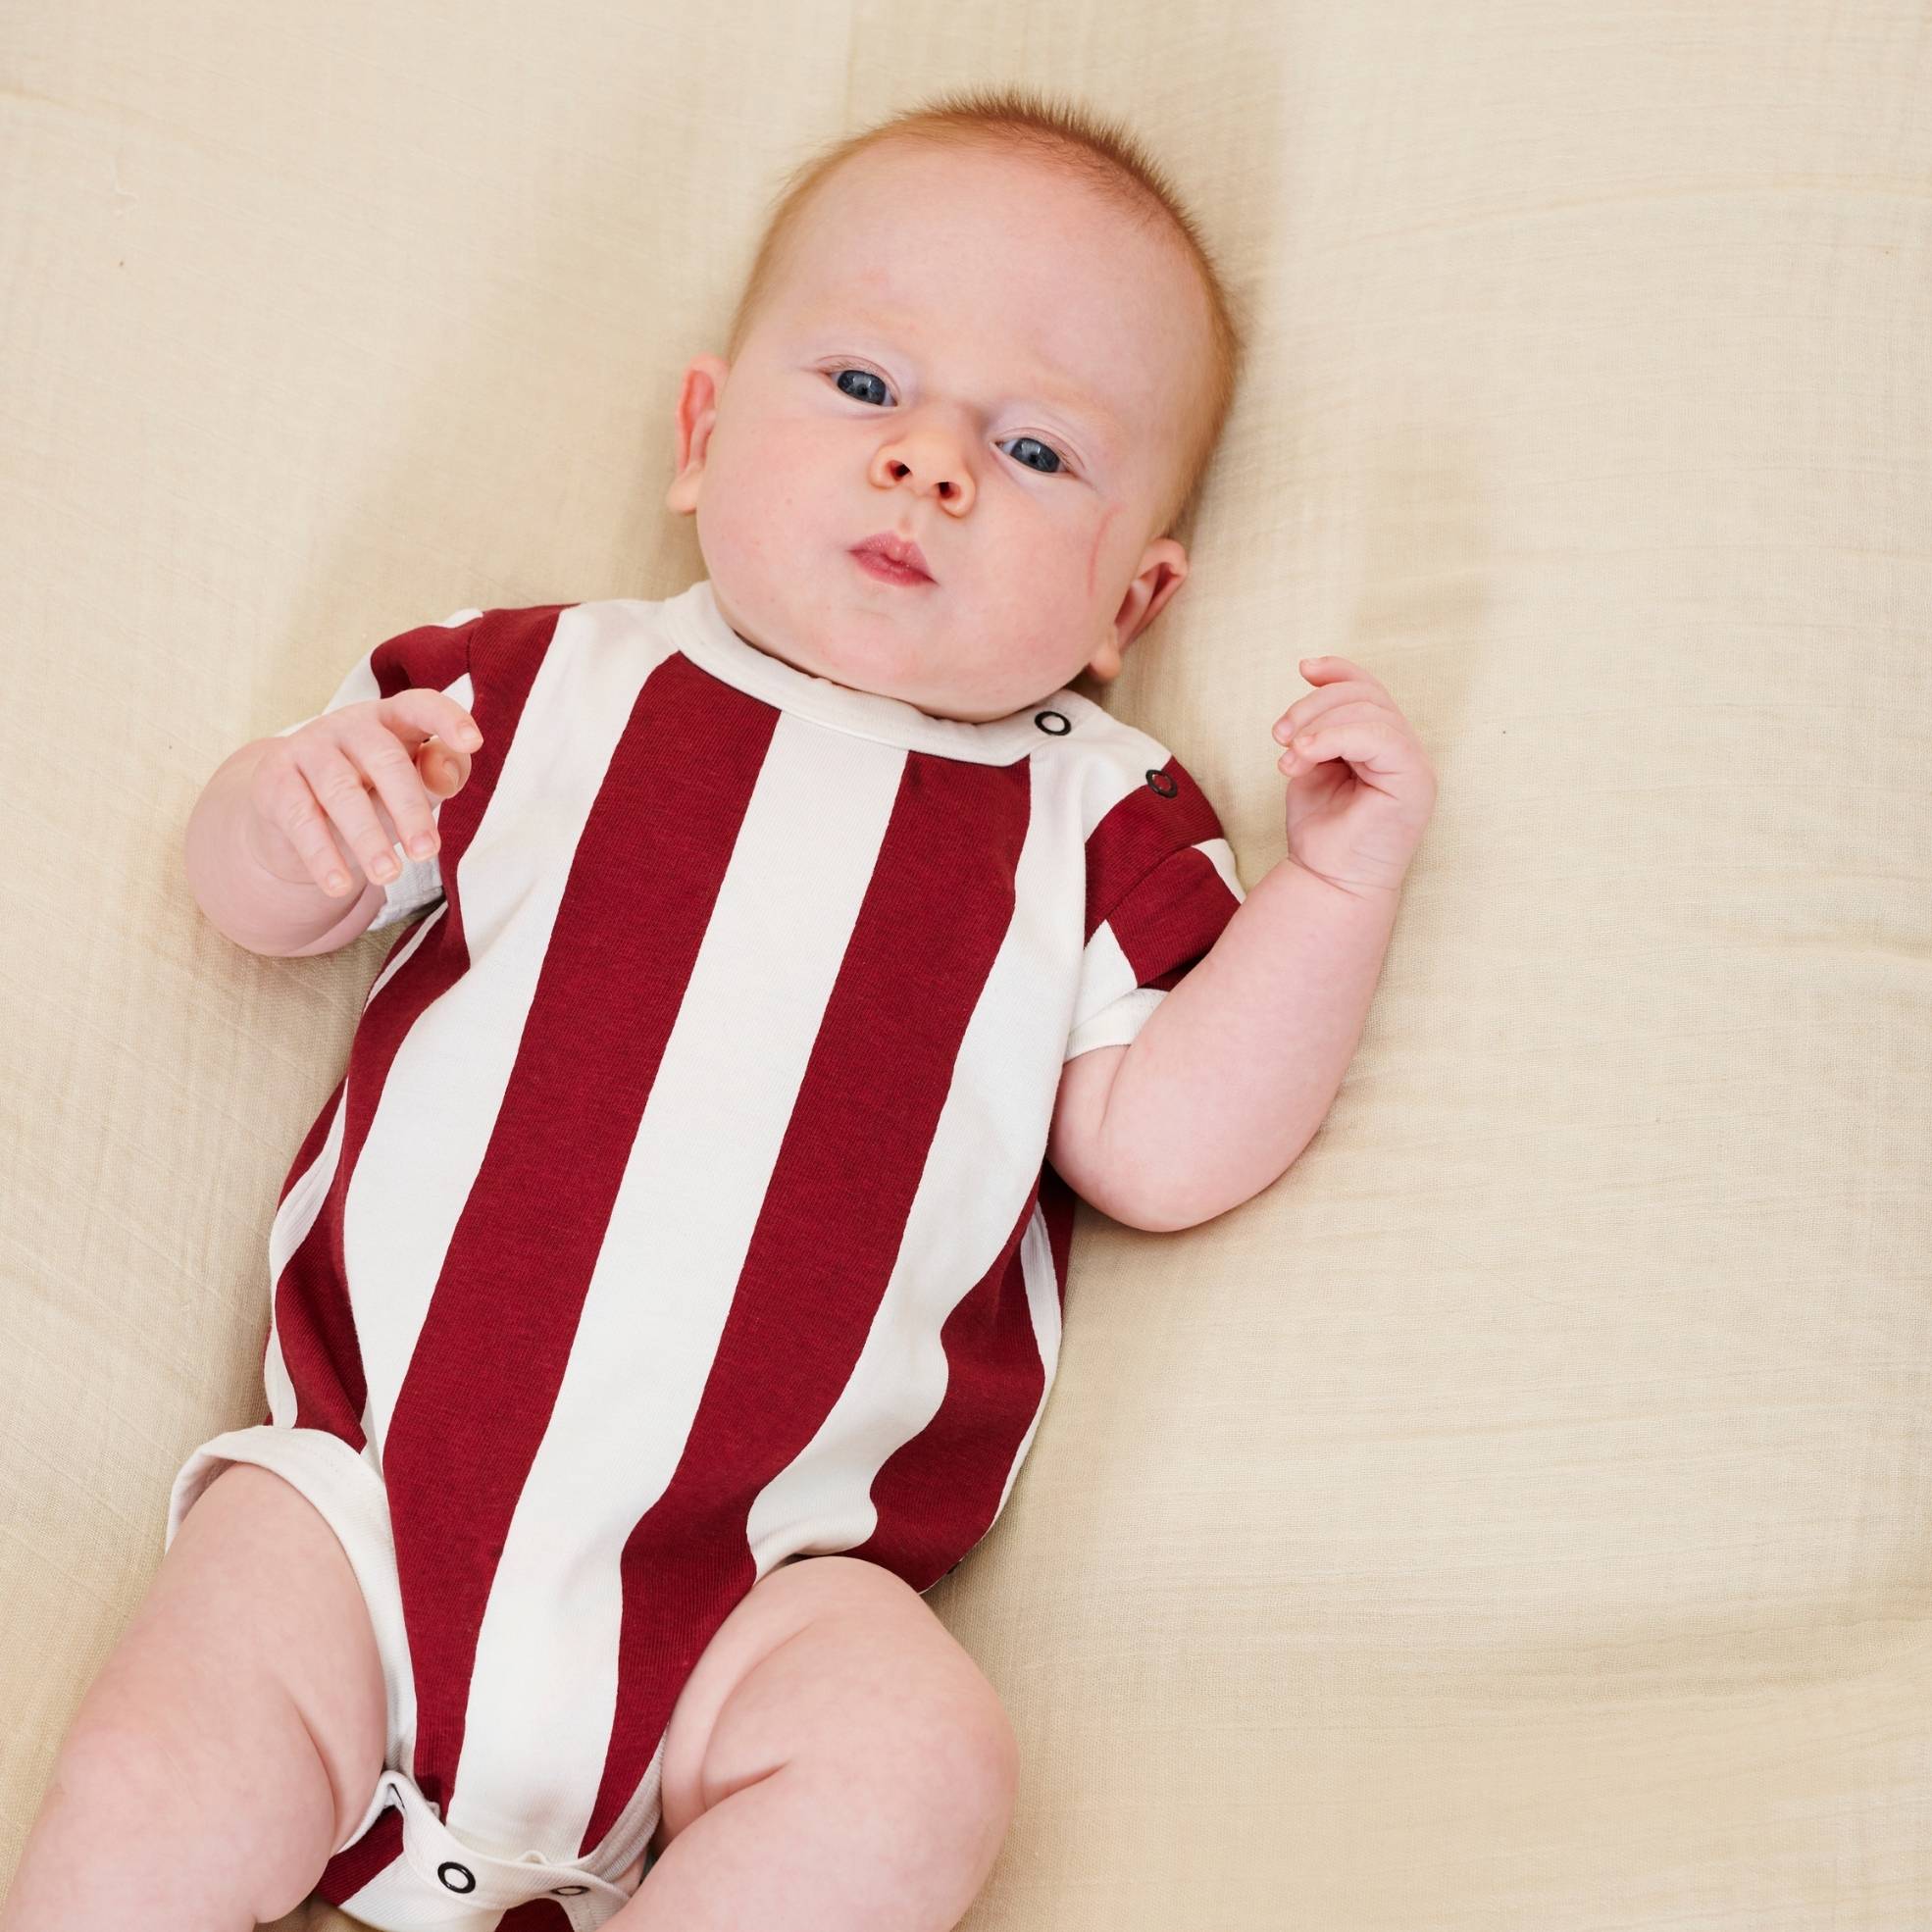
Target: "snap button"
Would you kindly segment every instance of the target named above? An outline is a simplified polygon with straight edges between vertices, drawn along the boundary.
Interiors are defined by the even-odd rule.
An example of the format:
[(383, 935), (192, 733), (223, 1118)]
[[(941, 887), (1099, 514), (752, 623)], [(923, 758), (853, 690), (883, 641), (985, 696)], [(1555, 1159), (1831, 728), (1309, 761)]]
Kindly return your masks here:
[(1173, 797), (1179, 789), (1178, 781), (1170, 775), (1155, 769), (1148, 769), (1144, 775), (1147, 785), (1160, 795), (1167, 797)]
[[(1034, 721), (1037, 727), (1049, 735), (1060, 736), (1065, 735), (1072, 730), (1071, 722), (1061, 713), (1056, 710), (1046, 709), (1035, 714)], [(1056, 725), (1049, 725), (1046, 721), (1050, 719), (1058, 721)]]
[(580, 1895), (585, 1893), (587, 1888), (582, 1885), (567, 1885), (553, 1889), (551, 1896), (563, 1897)]
[(450, 1891), (467, 1894), (476, 1890), (477, 1880), (469, 1869), (454, 1861), (446, 1861), (439, 1865), (437, 1873), (438, 1878)]

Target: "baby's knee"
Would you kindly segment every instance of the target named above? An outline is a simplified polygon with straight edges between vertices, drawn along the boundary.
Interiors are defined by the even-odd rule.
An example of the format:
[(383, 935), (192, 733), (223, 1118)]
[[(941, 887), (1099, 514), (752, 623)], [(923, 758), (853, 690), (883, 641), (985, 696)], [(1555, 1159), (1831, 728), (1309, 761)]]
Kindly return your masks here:
[(1018, 1777), (1018, 1753), (1011, 1725), (989, 1685), (980, 1693), (954, 1684), (925, 1700), (907, 1700), (898, 1722), (865, 1739), (850, 1737), (828, 1749), (820, 1766), (828, 1833), (856, 1834), (855, 1852), (862, 1861), (903, 1873), (913, 1895), (953, 1925), (980, 1894), (1007, 1836), (1014, 1810)]
[(888, 1840), (913, 1833), (919, 1842), (972, 1869), (974, 1889), (990, 1866), (1010, 1822), (1017, 1795), (1020, 1755), (1015, 1732), (1001, 1701), (970, 1655), (935, 1623), (890, 1656), (892, 1632), (881, 1631), (875, 1656), (881, 1680), (894, 1687), (886, 1700), (851, 1700), (852, 1727), (825, 1743), (826, 1757), (839, 1762), (841, 1788), (869, 1787), (870, 1809)]
[(950, 1804), (961, 1813), (961, 1821), (991, 1837), (994, 1850), (1009, 1824), (1016, 1799), (1020, 1764), (1019, 1746), (1009, 1717), (991, 1686), (974, 1665), (965, 1675), (964, 1687), (938, 1708), (929, 1738), (911, 1743), (911, 1750), (923, 1753), (935, 1774), (936, 1801)]
[[(125, 1896), (132, 1912), (136, 1898), (162, 1902), (185, 1923), (270, 1923), (302, 1904), (332, 1848), (335, 1807), (326, 1768), (296, 1719), (284, 1729), (273, 1763), (254, 1764), (154, 1715), (98, 1700), (81, 1713), (62, 1748), (43, 1806), (50, 1855), (76, 1858), (76, 1891), (96, 1900)], [(81, 1913), (74, 1922), (97, 1922)]]

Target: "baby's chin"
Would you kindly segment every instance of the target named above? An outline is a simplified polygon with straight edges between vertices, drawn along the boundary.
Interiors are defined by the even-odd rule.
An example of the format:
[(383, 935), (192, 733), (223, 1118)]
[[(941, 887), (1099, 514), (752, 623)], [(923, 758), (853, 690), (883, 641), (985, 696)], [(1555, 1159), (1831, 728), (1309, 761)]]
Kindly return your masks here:
[[(860, 693), (905, 702), (933, 717), (981, 724), (1032, 707), (1061, 687), (1048, 666), (1024, 688), (1008, 692), (991, 686), (968, 689), (942, 688), (923, 673), (931, 667), (937, 639), (932, 621), (945, 592), (942, 585), (903, 586), (867, 580), (852, 566), (862, 583), (847, 595), (783, 596), (768, 619), (747, 636), (744, 624), (734, 624), (740, 638), (805, 672)], [(735, 609), (728, 589), (719, 591), (721, 602)]]
[(795, 598), (784, 603), (767, 629), (748, 639), (809, 673), (868, 694), (897, 697), (922, 706), (945, 701), (920, 674), (931, 664), (934, 637), (931, 628), (914, 621), (895, 620), (892, 612), (831, 597), (814, 600)]

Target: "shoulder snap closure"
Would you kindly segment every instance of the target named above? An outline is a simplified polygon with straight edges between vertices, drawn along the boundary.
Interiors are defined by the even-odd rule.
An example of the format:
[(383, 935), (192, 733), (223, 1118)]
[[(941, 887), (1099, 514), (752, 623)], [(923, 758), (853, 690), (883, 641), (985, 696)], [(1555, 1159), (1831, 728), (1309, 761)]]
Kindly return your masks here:
[(1149, 768), (1144, 774), (1146, 783), (1155, 792), (1164, 797), (1173, 797), (1178, 791), (1179, 788), (1178, 781), (1171, 775), (1157, 769)]
[[(1056, 710), (1045, 709), (1035, 713), (1034, 722), (1040, 730), (1053, 736), (1064, 736), (1071, 732), (1073, 726), (1064, 714)], [(1058, 720), (1057, 725), (1048, 725), (1047, 720)]]

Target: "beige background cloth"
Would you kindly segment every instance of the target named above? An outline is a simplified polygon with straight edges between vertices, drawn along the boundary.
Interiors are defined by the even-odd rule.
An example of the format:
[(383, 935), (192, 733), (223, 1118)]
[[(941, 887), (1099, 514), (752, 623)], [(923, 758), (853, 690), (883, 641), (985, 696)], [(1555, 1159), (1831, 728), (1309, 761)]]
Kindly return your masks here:
[(1163, 1238), (1081, 1210), (1059, 1380), (1006, 1515), (930, 1602), (1000, 1690), (1026, 1754), (1016, 1818), (969, 1932), (1903, 1932), (1932, 1924), (1932, 16), (1913, 0), (1685, 0), (1651, 8), (1280, 0), (1195, 13), (1161, 4), (614, 6), (13, 0), (0, 34), (0, 569), (7, 586), (0, 1390), (0, 1874), (11, 1871), (69, 1719), (160, 1564), (169, 1482), (199, 1440), (259, 1417), (269, 1222), (299, 1138), (334, 1082), (384, 939), (311, 960), (250, 956), (201, 919), (183, 881), (181, 828), (209, 773), (239, 743), (314, 712), (369, 643), (454, 609), (675, 592), (702, 571), (691, 523), (664, 511), (678, 372), (722, 337), (766, 193), (808, 147), (947, 87), (1007, 81), (1065, 91), (1125, 121), (1171, 170), (1256, 314), (1253, 368), (1188, 540), (1195, 575), (1104, 699), (1171, 743), (1218, 802), (1248, 890), (1284, 853), (1283, 791), (1268, 732), (1311, 652), (1352, 656), (1388, 683), (1428, 747), (1441, 787), (1361, 1045), (1324, 1128), (1283, 1180), (1206, 1226)]

